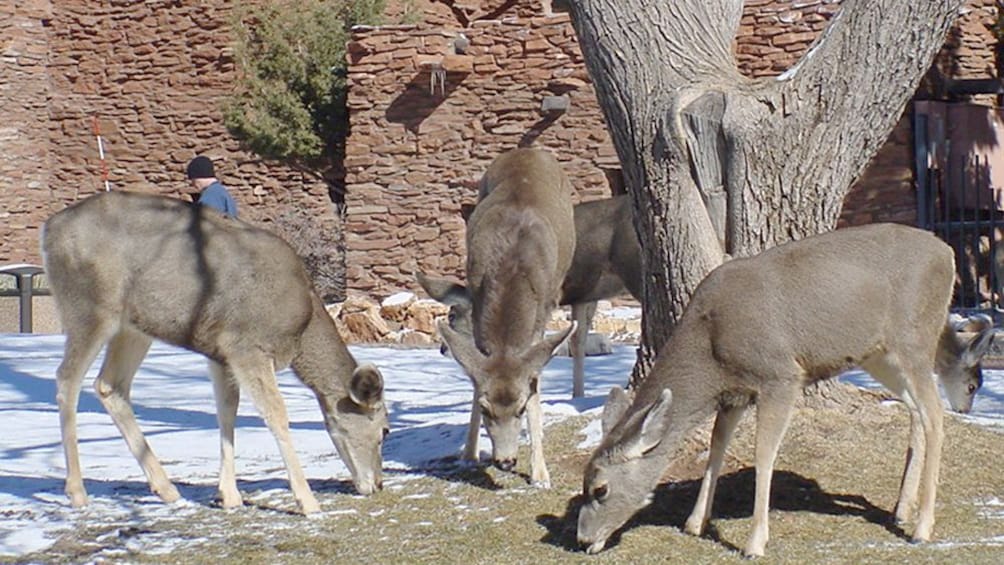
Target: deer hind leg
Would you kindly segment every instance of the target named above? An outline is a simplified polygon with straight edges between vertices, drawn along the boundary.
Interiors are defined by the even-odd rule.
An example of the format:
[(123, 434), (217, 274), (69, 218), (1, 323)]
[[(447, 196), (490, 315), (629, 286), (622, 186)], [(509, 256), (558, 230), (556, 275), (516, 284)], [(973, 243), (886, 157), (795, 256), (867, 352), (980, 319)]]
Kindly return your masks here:
[(544, 455), (543, 442), (543, 420), (539, 392), (534, 392), (527, 401), (526, 416), (530, 438), (531, 456), (531, 481), (533, 485), (542, 488), (551, 488), (550, 478)]
[(288, 417), (285, 404), (278, 388), (272, 362), (260, 357), (259, 359), (230, 363), (224, 370), (232, 373), (239, 383), (247, 388), (257, 409), (275, 438), (289, 475), (290, 488), (302, 512), (308, 514), (318, 512), (320, 508), (308, 484), (291, 440)]
[(464, 451), (463, 458), (468, 461), (478, 462), (480, 460), (478, 448), (478, 444), (480, 435), (481, 417), (481, 413), (478, 401), (480, 395), (480, 391), (478, 385), (474, 383), (473, 399), (469, 424)]
[(745, 411), (745, 407), (730, 406), (719, 409), (717, 414), (711, 438), (709, 459), (694, 509), (685, 524), (684, 531), (689, 534), (699, 536), (703, 533), (712, 514), (712, 509), (717, 480), (723, 463), (726, 449), (741, 418)]
[(219, 363), (209, 361), (209, 371), (213, 382), (221, 444), (220, 457), (219, 493), (222, 507), (229, 508), (241, 506), (243, 501), (236, 483), (234, 456), (234, 430), (239, 401), (239, 388), (236, 381), (231, 374), (227, 373)]
[(67, 328), (63, 359), (57, 371), (57, 403), (59, 408), (61, 433), (67, 472), (65, 491), (73, 507), (81, 507), (87, 505), (87, 494), (83, 482), (79, 454), (79, 445), (77, 431), (77, 410), (83, 377), (114, 330), (98, 323), (83, 323), (71, 328), (65, 319)]
[(102, 404), (111, 417), (146, 476), (152, 492), (168, 503), (178, 500), (180, 495), (176, 488), (171, 482), (140, 429), (130, 402), (130, 390), (135, 375), (151, 344), (151, 338), (135, 330), (123, 329), (113, 337), (108, 346), (103, 365), (94, 385)]
[(569, 348), (573, 358), (573, 398), (579, 398), (584, 396), (584, 364), (585, 350), (590, 327), (597, 307), (596, 302), (572, 304), (572, 319), (578, 324), (569, 343)]
[[(778, 450), (791, 418), (794, 402), (801, 388), (782, 382), (772, 387), (761, 389), (756, 398), (757, 414), (756, 446), (755, 451), (756, 483), (752, 530), (744, 552), (747, 557), (763, 556), (769, 537), (768, 514), (773, 468)], [(795, 379), (783, 379), (788, 382)], [(777, 378), (775, 382), (783, 380)]]

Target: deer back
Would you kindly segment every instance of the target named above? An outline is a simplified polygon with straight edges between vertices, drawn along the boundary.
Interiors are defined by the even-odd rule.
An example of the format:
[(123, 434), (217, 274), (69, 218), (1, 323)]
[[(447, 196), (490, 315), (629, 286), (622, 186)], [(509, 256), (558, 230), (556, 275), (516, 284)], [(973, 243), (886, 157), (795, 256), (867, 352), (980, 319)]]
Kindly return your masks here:
[(575, 235), (571, 201), (571, 186), (554, 157), (542, 150), (521, 148), (503, 154), (492, 163), (482, 178), (478, 203), (468, 223), (467, 238), (467, 280), (473, 304), (473, 327), (475, 340), (483, 351), (496, 351), (504, 347), (517, 350), (529, 347), (542, 333), (546, 322), (559, 299), (561, 283), (570, 265), (575, 246)]
[[(44, 226), (43, 248), (49, 280), (63, 316), (93, 316), (95, 311), (129, 324), (155, 338), (200, 352), (217, 361), (225, 361), (230, 351), (251, 347), (262, 348), (282, 365), (290, 362), (298, 347), (298, 338), (313, 314), (312, 285), (296, 253), (279, 237), (208, 209), (169, 198), (116, 191), (91, 197), (54, 215)], [(275, 315), (261, 316), (261, 308), (272, 311)]]
[(681, 320), (660, 353), (650, 377), (640, 385), (634, 405), (642, 408), (656, 402), (664, 388), (671, 387), (675, 398), (713, 396), (731, 391), (753, 391), (760, 385), (758, 378), (781, 377), (806, 384), (830, 377), (855, 366), (871, 356), (890, 351), (902, 352), (933, 368), (939, 339), (946, 322), (954, 278), (954, 255), (951, 248), (927, 231), (896, 224), (876, 224), (842, 229), (778, 246), (753, 257), (733, 259), (714, 270), (699, 284)]
[(642, 294), (641, 249), (634, 223), (632, 205), (629, 195), (620, 195), (612, 198), (580, 203), (574, 207), (576, 244), (572, 262), (562, 286), (561, 305), (590, 302), (607, 298), (628, 292), (640, 301)]

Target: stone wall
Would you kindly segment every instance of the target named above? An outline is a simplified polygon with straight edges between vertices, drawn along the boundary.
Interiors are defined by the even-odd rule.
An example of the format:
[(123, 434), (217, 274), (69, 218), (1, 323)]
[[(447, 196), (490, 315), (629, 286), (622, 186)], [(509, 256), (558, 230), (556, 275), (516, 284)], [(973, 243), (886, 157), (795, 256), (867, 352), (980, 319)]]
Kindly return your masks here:
[(37, 227), (50, 210), (51, 195), (49, 182), (51, 165), (47, 123), (44, 118), (48, 112), (49, 84), (47, 67), (48, 55), (48, 38), (52, 13), (49, 0), (29, 0), (22, 2), (0, 4), (0, 263), (18, 263), (37, 259)]
[[(457, 32), (442, 28), (391, 27), (357, 30), (350, 45), (349, 104), (352, 128), (347, 149), (346, 180), (348, 186), (346, 232), (348, 275), (354, 289), (379, 296), (398, 289), (413, 288), (415, 269), (458, 275), (464, 263), (464, 207), (474, 205), (477, 180), (491, 160), (503, 151), (529, 143), (552, 150), (571, 177), (580, 199), (595, 199), (612, 194), (603, 169), (617, 170), (619, 166), (566, 14), (547, 17), (480, 22), (462, 31), (471, 44), (464, 55), (447, 54)], [(540, 112), (545, 98), (565, 95), (569, 101), (568, 111), (550, 116)], [(433, 88), (431, 67), (444, 66), (446, 82)]]
[[(350, 47), (352, 128), (348, 152), (349, 290), (379, 299), (401, 289), (416, 290), (411, 273), (417, 269), (459, 276), (463, 269), (463, 208), (474, 202), (474, 182), (497, 153), (530, 140), (557, 153), (575, 181), (579, 200), (608, 196), (618, 165), (567, 15), (546, 15), (550, 2), (498, 0), (478, 2), (410, 0), (390, 2), (391, 19), (411, 17), (421, 25), (358, 30)], [(287, 168), (262, 163), (230, 138), (221, 122), (220, 102), (231, 88), (235, 70), (226, 30), (234, 0), (153, 1), (24, 0), (0, 6), (0, 155), (0, 262), (38, 262), (38, 228), (47, 216), (71, 202), (103, 189), (93, 124), (96, 119), (105, 142), (111, 187), (179, 196), (184, 189), (183, 166), (196, 152), (213, 156), (222, 180), (232, 187), (246, 218), (269, 226), (288, 209), (312, 210), (325, 228), (340, 229), (324, 185)], [(748, 0), (736, 47), (739, 64), (749, 76), (768, 77), (787, 69), (806, 49), (839, 6), (837, 0)], [(904, 119), (846, 200), (843, 222), (914, 221), (910, 120)], [(994, 0), (970, 0), (938, 66), (946, 74), (962, 77), (995, 77), (991, 26), (997, 14)], [(568, 112), (545, 116), (540, 109), (546, 96), (568, 96)], [(440, 59), (461, 29), (471, 42), (468, 54)], [(443, 88), (432, 94), (429, 70), (439, 63), (448, 71)]]
[[(547, 15), (548, 2), (518, 1), (498, 19), (466, 22), (499, 2), (428, 1), (407, 3), (424, 21), (420, 26), (358, 29), (350, 46), (350, 105), (352, 124), (346, 167), (349, 191), (347, 227), (348, 279), (356, 290), (377, 296), (416, 287), (412, 274), (416, 269), (462, 278), (464, 251), (462, 213), (475, 202), (475, 181), (494, 156), (527, 141), (554, 151), (573, 180), (579, 201), (600, 198), (614, 191), (607, 178), (617, 178), (619, 168), (567, 14)], [(737, 64), (746, 75), (758, 78), (776, 76), (791, 66), (806, 51), (839, 8), (839, 0), (749, 0), (746, 5), (736, 43)], [(886, 221), (913, 223), (916, 219), (916, 198), (913, 187), (911, 126), (908, 111), (846, 198), (841, 225)], [(959, 78), (995, 77), (993, 51), (996, 41), (988, 30), (997, 16), (994, 0), (969, 0), (937, 66), (944, 74)], [(568, 95), (570, 110), (549, 121), (539, 112), (545, 96)], [(438, 64), (447, 70), (445, 88), (432, 92), (430, 70)], [(471, 41), (465, 56), (452, 55), (451, 43), (460, 31)], [(465, 19), (455, 15), (457, 7), (467, 7)], [(392, 3), (391, 9), (400, 11), (403, 2)], [(484, 6), (477, 14), (471, 6)]]
[(325, 229), (340, 229), (325, 185), (288, 168), (267, 164), (241, 149), (222, 124), (221, 102), (232, 89), (235, 69), (226, 29), (235, 3), (230, 0), (208, 0), (196, 3), (167, 0), (140, 2), (113, 0), (98, 4), (87, 0), (33, 1), (0, 7), (0, 31), (3, 39), (0, 66), (0, 186), (0, 262), (39, 262), (38, 228), (48, 215), (90, 194), (103, 190), (102, 169), (94, 132), (95, 120), (104, 141), (110, 187), (179, 196), (188, 188), (183, 172), (188, 159), (201, 152), (214, 159), (218, 176), (232, 189), (243, 218), (269, 226), (288, 209), (311, 210)]

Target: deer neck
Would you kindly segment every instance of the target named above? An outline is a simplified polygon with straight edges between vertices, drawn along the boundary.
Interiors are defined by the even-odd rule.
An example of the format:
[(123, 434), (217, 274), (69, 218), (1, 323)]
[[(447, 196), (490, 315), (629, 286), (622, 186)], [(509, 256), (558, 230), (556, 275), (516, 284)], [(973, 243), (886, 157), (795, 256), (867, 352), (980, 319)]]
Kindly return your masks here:
[(521, 352), (528, 348), (539, 339), (543, 332), (550, 309), (544, 296), (536, 290), (546, 281), (534, 281), (538, 284), (531, 283), (526, 276), (510, 278), (485, 287), (482, 301), (475, 300), (475, 305), (482, 304), (481, 309), (476, 306), (475, 319), (477, 333), (490, 351), (500, 351), (505, 350)]
[(302, 382), (320, 398), (325, 397), (334, 402), (348, 395), (350, 380), (357, 363), (340, 337), (334, 322), (319, 299), (315, 295), (312, 299), (312, 314), (301, 337), (300, 350), (291, 363), (292, 368)]

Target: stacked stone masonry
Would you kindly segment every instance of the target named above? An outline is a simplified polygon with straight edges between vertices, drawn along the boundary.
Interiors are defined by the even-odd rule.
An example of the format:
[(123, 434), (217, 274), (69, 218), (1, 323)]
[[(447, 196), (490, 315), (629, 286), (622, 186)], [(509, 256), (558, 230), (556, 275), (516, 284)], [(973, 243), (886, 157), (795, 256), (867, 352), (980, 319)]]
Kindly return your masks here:
[(39, 262), (38, 231), (47, 216), (88, 195), (104, 190), (102, 167), (95, 132), (102, 135), (110, 188), (180, 196), (188, 189), (184, 174), (186, 162), (197, 153), (208, 154), (215, 162), (218, 176), (232, 189), (244, 219), (270, 227), (288, 209), (311, 210), (319, 224), (336, 231), (339, 224), (325, 184), (287, 167), (266, 163), (241, 148), (222, 124), (221, 100), (233, 89), (235, 69), (228, 30), (233, 0), (193, 2), (113, 0), (99, 3), (86, 0), (6, 2), (0, 9), (0, 159), (0, 262)]
[[(501, 2), (464, 3), (435, 1), (391, 3), (392, 11), (405, 5), (423, 16), (421, 25), (357, 29), (350, 45), (350, 110), (352, 128), (346, 165), (349, 190), (347, 227), (348, 281), (359, 292), (380, 296), (401, 289), (415, 289), (413, 271), (420, 270), (463, 278), (463, 213), (475, 202), (477, 177), (495, 155), (529, 141), (554, 152), (572, 179), (578, 201), (605, 197), (614, 191), (607, 177), (619, 167), (567, 14), (549, 14), (547, 2), (519, 0), (497, 19), (476, 20)], [(746, 2), (735, 49), (738, 66), (748, 77), (768, 79), (789, 69), (810, 46), (840, 7), (839, 0), (751, 0)], [(841, 225), (888, 221), (913, 223), (916, 218), (910, 121), (908, 112), (845, 200)], [(997, 13), (993, 0), (969, 0), (937, 66), (955, 78), (996, 77), (991, 29)], [(549, 120), (539, 112), (545, 96), (568, 95), (569, 110)], [(461, 32), (471, 43), (463, 57), (452, 56), (451, 43)], [(447, 70), (444, 88), (433, 92), (431, 69), (438, 64)], [(457, 7), (466, 7), (465, 18), (453, 16)]]
[[(388, 20), (419, 23), (357, 30), (349, 46), (351, 130), (347, 158), (347, 254), (349, 290), (378, 300), (399, 290), (416, 290), (412, 273), (417, 269), (461, 277), (463, 261), (464, 211), (474, 202), (476, 180), (495, 154), (528, 141), (555, 151), (575, 183), (578, 201), (610, 195), (618, 164), (567, 15), (550, 13), (550, 2), (524, 0), (448, 1), (389, 1)], [(182, 195), (184, 163), (197, 152), (212, 155), (223, 180), (232, 187), (246, 218), (268, 226), (288, 208), (310, 210), (333, 230), (339, 227), (325, 185), (287, 168), (262, 162), (229, 137), (222, 123), (220, 103), (233, 86), (235, 71), (227, 25), (236, 4), (233, 0), (177, 1), (24, 0), (0, 5), (0, 236), (0, 262), (38, 262), (38, 228), (49, 214), (104, 187), (93, 128), (95, 119), (104, 139), (111, 188)], [(766, 78), (784, 71), (802, 55), (840, 6), (837, 0), (748, 0), (736, 44), (737, 64), (750, 77)], [(909, 120), (904, 119), (845, 201), (844, 224), (882, 220), (910, 222), (915, 218)], [(937, 67), (957, 78), (996, 77), (992, 28), (997, 10), (993, 0), (968, 0)], [(568, 111), (544, 116), (540, 109), (547, 96), (568, 96)], [(450, 55), (457, 31), (471, 43), (464, 54)], [(446, 80), (432, 93), (430, 69), (444, 67)]]

